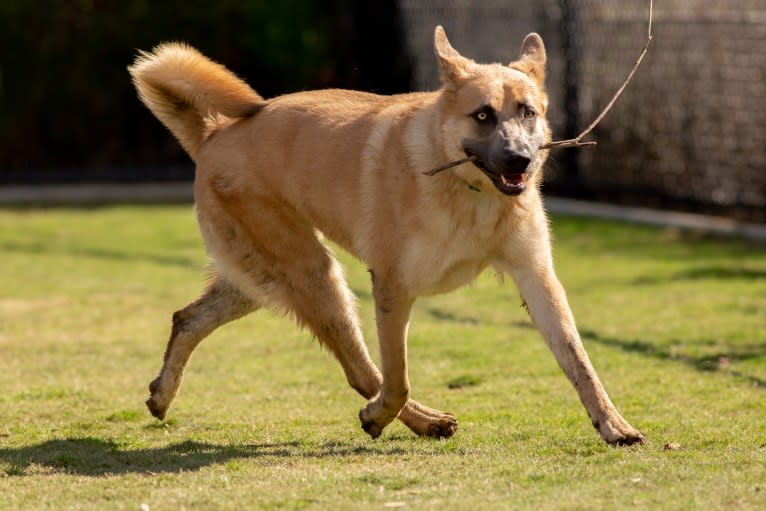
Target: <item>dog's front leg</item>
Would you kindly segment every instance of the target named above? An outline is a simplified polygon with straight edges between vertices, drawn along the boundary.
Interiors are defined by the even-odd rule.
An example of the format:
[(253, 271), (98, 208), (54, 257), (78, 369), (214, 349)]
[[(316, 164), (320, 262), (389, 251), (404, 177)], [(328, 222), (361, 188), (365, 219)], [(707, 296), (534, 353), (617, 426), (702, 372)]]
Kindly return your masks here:
[(376, 319), (381, 358), (381, 367), (383, 375), (383, 382), (379, 393), (370, 400), (365, 408), (361, 410), (359, 416), (364, 430), (374, 438), (378, 437), (384, 428), (397, 416), (408, 401), (409, 393), (409, 385), (407, 365), (407, 334), (410, 312), (414, 300), (408, 296), (401, 287), (393, 283), (391, 279), (373, 273), (373, 294), (376, 306)]
[(590, 417), (593, 424), (603, 439), (610, 444), (627, 445), (643, 442), (644, 438), (641, 432), (631, 426), (620, 414), (610, 400), (599, 379), (581, 342), (564, 290), (556, 276), (549, 258), (547, 262), (530, 263), (519, 266), (515, 265), (507, 268), (513, 277), (527, 306), (532, 319), (540, 331), (564, 372), (575, 388)]

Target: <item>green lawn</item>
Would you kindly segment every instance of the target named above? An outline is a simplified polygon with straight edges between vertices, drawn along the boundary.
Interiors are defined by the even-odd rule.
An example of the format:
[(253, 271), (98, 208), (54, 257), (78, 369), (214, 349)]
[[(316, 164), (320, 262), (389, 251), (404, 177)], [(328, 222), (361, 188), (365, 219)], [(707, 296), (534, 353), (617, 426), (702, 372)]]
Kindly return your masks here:
[[(374, 442), (360, 429), (356, 413), (364, 403), (346, 384), (339, 366), (310, 336), (287, 320), (262, 312), (222, 328), (201, 345), (187, 370), (185, 382), (165, 424), (153, 420), (144, 407), (148, 384), (159, 369), (173, 311), (197, 297), (206, 279), (206, 260), (190, 206), (0, 211), (0, 510), (339, 509), (766, 509), (766, 251), (759, 246), (691, 238), (672, 231), (554, 216), (557, 270), (568, 292), (584, 342), (609, 393), (626, 418), (646, 434), (646, 445), (627, 448), (608, 447), (598, 438), (574, 392), (529, 321), (511, 281), (501, 285), (491, 272), (460, 292), (417, 302), (410, 331), (410, 378), (416, 400), (457, 414), (461, 429), (446, 442), (417, 438), (397, 422)], [(366, 268), (342, 254), (359, 305), (368, 343), (377, 351)]]

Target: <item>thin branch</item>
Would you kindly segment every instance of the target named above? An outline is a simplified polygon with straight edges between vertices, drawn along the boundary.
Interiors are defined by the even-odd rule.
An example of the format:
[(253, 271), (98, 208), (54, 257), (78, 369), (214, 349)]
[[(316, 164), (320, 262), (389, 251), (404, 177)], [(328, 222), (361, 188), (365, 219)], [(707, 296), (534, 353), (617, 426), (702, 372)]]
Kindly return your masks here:
[[(653, 7), (653, 0), (650, 0), (648, 28), (647, 40), (645, 45), (636, 62), (623, 83), (606, 106), (589, 126), (575, 138), (559, 141), (553, 141), (543, 145), (538, 149), (554, 149), (570, 147), (583, 147), (596, 145), (596, 141), (591, 141), (583, 142), (582, 139), (591, 132), (606, 115), (615, 103), (625, 89), (640, 65), (646, 54), (649, 46), (653, 38), (652, 31)], [(476, 156), (472, 156), (458, 160), (453, 161), (423, 173), (430, 176), (466, 162), (475, 160)]]
[(598, 123), (602, 120), (618, 99), (634, 75), (646, 54), (649, 46), (653, 38), (652, 34), (653, 0), (650, 0), (650, 8), (647, 41), (642, 51), (632, 69), (623, 83), (606, 106), (591, 124), (575, 138), (567, 140), (551, 142), (540, 147), (540, 149), (572, 147), (576, 147), (588, 145), (595, 145), (597, 142), (581, 142), (582, 139), (593, 130)]
[(467, 162), (476, 160), (478, 156), (472, 155), (471, 156), (458, 160), (453, 161), (439, 167), (430, 170), (422, 173), (425, 175), (432, 176), (440, 172), (461, 164)]

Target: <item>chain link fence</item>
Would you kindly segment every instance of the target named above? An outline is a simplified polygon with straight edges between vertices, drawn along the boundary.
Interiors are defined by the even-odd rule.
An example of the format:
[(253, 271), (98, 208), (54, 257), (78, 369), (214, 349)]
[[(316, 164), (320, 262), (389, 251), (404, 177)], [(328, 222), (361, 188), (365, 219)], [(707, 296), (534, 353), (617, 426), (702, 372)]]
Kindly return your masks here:
[[(599, 144), (595, 149), (563, 150), (554, 154), (546, 170), (546, 189), (551, 192), (610, 201), (720, 213), (752, 221), (766, 221), (766, 2), (761, 0), (663, 0), (654, 3), (653, 41), (646, 59), (619, 101), (591, 135)], [(545, 39), (549, 60), (547, 84), (550, 97), (549, 117), (557, 140), (574, 136), (597, 115), (623, 81), (646, 41), (649, 4), (648, 0), (487, 0), (478, 3), (462, 0), (400, 0), (408, 47), (415, 60), (414, 80), (416, 88), (426, 90), (438, 87), (438, 76), (432, 48), (433, 26), (443, 24), (453, 45), (465, 55), (484, 62), (509, 62), (515, 57), (525, 34), (535, 30)]]

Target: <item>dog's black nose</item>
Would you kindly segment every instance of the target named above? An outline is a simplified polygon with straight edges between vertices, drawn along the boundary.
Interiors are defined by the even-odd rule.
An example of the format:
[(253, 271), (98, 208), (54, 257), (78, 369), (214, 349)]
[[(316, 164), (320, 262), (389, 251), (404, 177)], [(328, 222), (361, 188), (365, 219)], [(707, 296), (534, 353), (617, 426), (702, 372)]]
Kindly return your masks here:
[(505, 148), (503, 156), (503, 164), (504, 170), (512, 172), (523, 173), (526, 169), (531, 161), (529, 157), (524, 154)]

